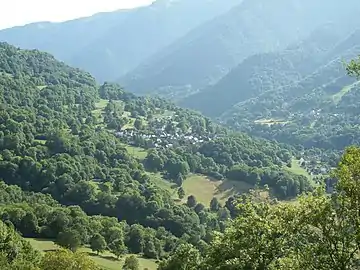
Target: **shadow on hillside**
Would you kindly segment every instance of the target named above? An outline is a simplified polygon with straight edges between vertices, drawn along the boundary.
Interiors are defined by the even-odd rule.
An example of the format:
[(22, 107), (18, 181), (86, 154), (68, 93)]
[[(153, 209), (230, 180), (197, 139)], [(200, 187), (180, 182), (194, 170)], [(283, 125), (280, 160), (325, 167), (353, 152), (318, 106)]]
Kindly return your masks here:
[(54, 252), (60, 250), (56, 248), (51, 248), (53, 249), (44, 249), (43, 252)]
[(244, 182), (239, 181), (235, 181), (225, 180), (226, 181), (221, 181), (221, 184), (218, 186), (217, 187), (216, 195), (221, 195), (220, 199), (221, 198), (223, 200), (235, 195), (238, 194), (249, 192), (250, 189), (254, 187)]
[(98, 254), (94, 252), (87, 252), (88, 255), (92, 257), (97, 257), (108, 260), (115, 261), (120, 261), (117, 258), (111, 255), (106, 255)]

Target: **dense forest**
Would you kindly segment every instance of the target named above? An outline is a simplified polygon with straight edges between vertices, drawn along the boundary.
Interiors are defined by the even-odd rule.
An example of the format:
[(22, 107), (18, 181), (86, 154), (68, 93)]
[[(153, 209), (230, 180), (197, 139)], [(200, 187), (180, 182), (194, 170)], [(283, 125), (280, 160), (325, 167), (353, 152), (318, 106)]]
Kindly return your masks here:
[[(118, 257), (128, 254), (140, 254), (146, 258), (155, 259), (164, 259), (181, 244), (189, 243), (204, 251), (212, 240), (214, 231), (225, 231), (228, 219), (237, 216), (236, 197), (231, 197), (222, 205), (215, 197), (208, 206), (198, 203), (195, 196), (190, 195), (185, 203), (178, 203), (169, 193), (153, 181), (151, 173), (160, 173), (164, 179), (176, 185), (179, 198), (183, 197), (182, 183), (190, 173), (206, 175), (220, 181), (226, 179), (245, 182), (253, 187), (270, 188), (273, 196), (279, 199), (288, 199), (314, 189), (314, 183), (307, 177), (295, 174), (283, 168), (291, 162), (296, 149), (265, 140), (251, 138), (245, 134), (237, 133), (220, 126), (199, 114), (179, 107), (159, 98), (136, 97), (115, 84), (105, 83), (99, 86), (89, 74), (65, 65), (50, 55), (36, 50), (21, 50), (2, 42), (0, 48), (0, 90), (1, 94), (0, 173), (2, 179), (1, 220), (25, 237), (54, 240), (58, 245), (74, 251), (83, 246), (89, 246), (96, 252), (109, 250)], [(143, 161), (128, 152), (128, 146), (141, 148), (147, 151)], [(103, 103), (103, 110), (99, 112), (98, 103)]]
[(281, 204), (270, 201), (258, 201), (251, 196), (245, 196), (238, 206), (238, 215), (224, 233), (217, 234), (209, 249), (203, 254), (189, 245), (180, 245), (169, 259), (161, 263), (159, 269), (247, 269), (358, 269), (360, 261), (359, 254), (359, 197), (358, 174), (360, 162), (360, 152), (358, 148), (349, 148), (344, 155), (334, 175), (338, 180), (336, 192), (330, 196), (325, 195), (320, 189), (311, 194), (300, 197), (297, 204)]

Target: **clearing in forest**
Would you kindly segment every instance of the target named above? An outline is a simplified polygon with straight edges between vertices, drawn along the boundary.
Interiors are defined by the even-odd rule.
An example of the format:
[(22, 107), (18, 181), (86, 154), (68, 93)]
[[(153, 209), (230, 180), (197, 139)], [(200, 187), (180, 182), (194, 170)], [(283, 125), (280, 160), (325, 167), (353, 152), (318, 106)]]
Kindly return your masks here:
[(253, 186), (250, 185), (244, 182), (238, 181), (222, 180), (224, 181), (215, 180), (206, 176), (202, 175), (192, 175), (184, 181), (183, 186), (186, 196), (184, 200), (186, 201), (187, 196), (193, 195), (198, 201), (208, 207), (213, 197), (216, 197), (220, 202), (225, 203), (228, 198), (237, 194), (248, 192)]
[(337, 93), (332, 96), (332, 98), (334, 102), (334, 103), (338, 104), (341, 100), (343, 96), (353, 89), (353, 88), (359, 84), (359, 82), (356, 82), (352, 84), (344, 87)]
[[(92, 251), (88, 248), (81, 248), (80, 251), (88, 254), (102, 269), (109, 270), (115, 270), (122, 269), (126, 256), (125, 256), (119, 260), (116, 259), (115, 255), (109, 252), (106, 252), (98, 256)], [(55, 250), (59, 248), (53, 241), (29, 238), (28, 240), (34, 248), (40, 251), (45, 252)], [(154, 260), (145, 259), (140, 257), (138, 257), (139, 262), (141, 270), (147, 268), (150, 270), (157, 270), (157, 265)]]

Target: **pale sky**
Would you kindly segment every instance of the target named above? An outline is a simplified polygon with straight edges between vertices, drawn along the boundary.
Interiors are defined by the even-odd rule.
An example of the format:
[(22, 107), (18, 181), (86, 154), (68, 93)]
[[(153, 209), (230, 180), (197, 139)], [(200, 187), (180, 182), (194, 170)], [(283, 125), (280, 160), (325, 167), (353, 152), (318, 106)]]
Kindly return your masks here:
[(126, 8), (130, 8), (138, 6), (150, 4), (154, 0), (1, 0), (0, 17), (0, 29), (8, 28), (13, 26), (22, 25), (33, 22), (42, 21), (53, 21), (57, 22), (91, 15), (95, 13), (109, 11)]

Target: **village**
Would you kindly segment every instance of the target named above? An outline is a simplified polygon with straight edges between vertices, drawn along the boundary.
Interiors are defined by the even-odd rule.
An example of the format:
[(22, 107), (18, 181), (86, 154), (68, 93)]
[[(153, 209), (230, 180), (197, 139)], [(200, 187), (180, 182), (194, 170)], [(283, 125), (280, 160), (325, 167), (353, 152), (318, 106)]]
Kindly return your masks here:
[(213, 140), (216, 136), (204, 135), (203, 136), (194, 134), (190, 131), (185, 133), (181, 133), (179, 129), (173, 134), (169, 133), (165, 131), (165, 127), (151, 131), (147, 130), (126, 129), (119, 131), (115, 132), (115, 135), (123, 142), (130, 145), (139, 146), (149, 149), (150, 148), (168, 148), (177, 147), (183, 145), (194, 145), (201, 144)]

